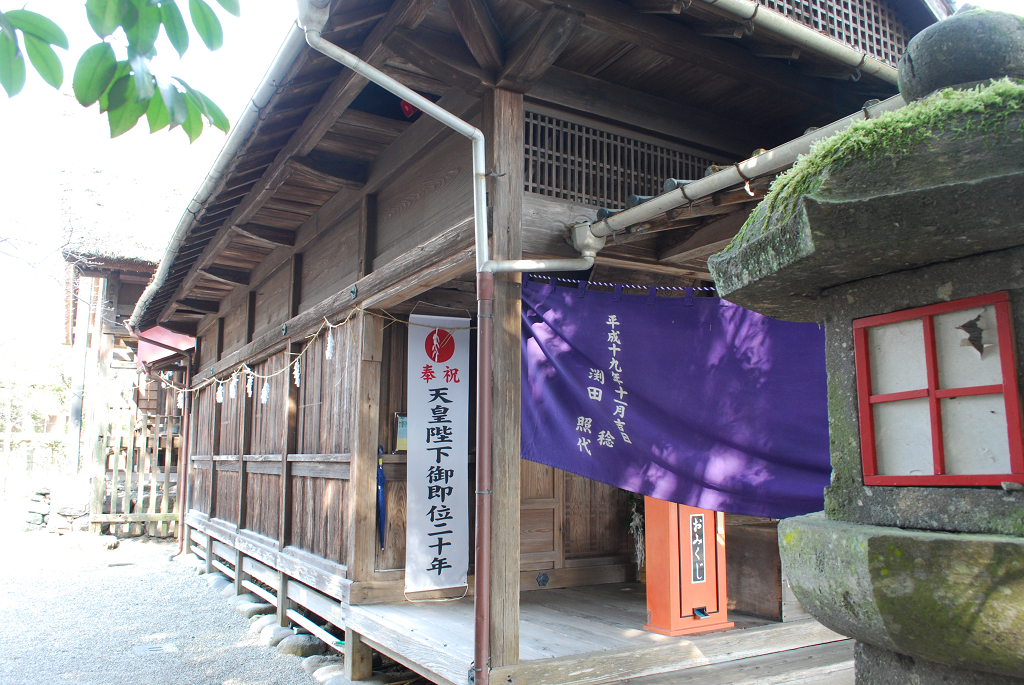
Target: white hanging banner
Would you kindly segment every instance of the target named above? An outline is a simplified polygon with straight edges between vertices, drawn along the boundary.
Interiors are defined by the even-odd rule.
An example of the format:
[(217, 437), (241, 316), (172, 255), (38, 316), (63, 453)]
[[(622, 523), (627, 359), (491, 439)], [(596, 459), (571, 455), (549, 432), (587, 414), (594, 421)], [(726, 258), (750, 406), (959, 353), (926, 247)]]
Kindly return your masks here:
[(470, 487), (468, 461), (469, 422), (469, 319), (410, 315), (408, 354), (407, 456), (408, 492), (405, 592), (414, 592), (466, 586), (469, 561), (469, 517)]

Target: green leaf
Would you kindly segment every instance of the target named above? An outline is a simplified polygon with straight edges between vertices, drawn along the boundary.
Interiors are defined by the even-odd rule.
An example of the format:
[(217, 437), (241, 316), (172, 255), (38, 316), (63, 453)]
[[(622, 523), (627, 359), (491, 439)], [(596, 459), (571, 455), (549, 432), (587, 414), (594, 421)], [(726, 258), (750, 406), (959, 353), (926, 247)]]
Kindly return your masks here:
[(129, 74), (118, 78), (114, 81), (106, 95), (107, 104), (106, 109), (112, 111), (121, 108), (130, 101), (135, 101), (135, 90), (134, 81)]
[(106, 112), (109, 108), (109, 97), (114, 84), (122, 78), (130, 75), (130, 68), (127, 61), (117, 62), (116, 71), (111, 80), (111, 84), (99, 98), (100, 112)]
[(23, 33), (27, 54), (33, 66), (43, 79), (54, 88), (59, 88), (63, 81), (63, 69), (60, 60), (49, 44), (34, 35), (27, 33)]
[(240, 5), (238, 0), (217, 0), (221, 7), (231, 14), (236, 17), (240, 17)]
[(170, 0), (160, 5), (161, 17), (165, 32), (172, 45), (179, 55), (179, 57), (183, 56), (187, 49), (189, 44), (189, 34), (180, 11), (173, 0)]
[(210, 122), (218, 129), (226, 133), (230, 131), (230, 123), (223, 111), (211, 100), (203, 94), (196, 91), (203, 103), (205, 104)]
[(157, 90), (149, 102), (149, 106), (146, 112), (147, 119), (149, 124), (150, 132), (153, 133), (168, 126), (170, 122), (169, 114), (159, 90)]
[(146, 0), (130, 0), (138, 17), (132, 27), (124, 26), (129, 42), (129, 46), (144, 55), (152, 50), (159, 33), (161, 22), (161, 12), (159, 7), (146, 5)]
[(131, 102), (126, 104), (120, 108), (108, 111), (108, 120), (111, 136), (111, 138), (115, 138), (132, 129), (146, 112), (150, 101), (145, 101), (141, 102)]
[(53, 21), (44, 16), (37, 13), (25, 10), (11, 10), (5, 14), (13, 26), (21, 30), (26, 34), (32, 35), (50, 44), (66, 49), (69, 47), (67, 36)]
[(193, 104), (207, 119), (213, 126), (225, 132), (229, 131), (230, 123), (220, 108), (208, 97), (199, 91), (193, 88), (182, 79), (175, 77), (175, 79), (186, 89), (187, 97), (191, 98)]
[(86, 8), (87, 18), (94, 31), (99, 37), (104, 38), (112, 34), (117, 27), (121, 25), (128, 7), (126, 0), (86, 0)]
[(148, 100), (154, 96), (154, 80), (150, 72), (147, 59), (129, 47), (128, 52), (128, 60), (132, 70), (136, 88), (138, 100)]
[(15, 29), (14, 25), (10, 21), (7, 17), (5, 13), (0, 12), (0, 30), (8, 32), (9, 35), (13, 37), (16, 36)]
[(171, 129), (182, 124), (187, 117), (188, 113), (187, 105), (184, 95), (171, 84), (165, 84), (158, 81), (158, 88), (169, 115)]
[(186, 105), (188, 109), (188, 115), (182, 124), (183, 129), (189, 137), (190, 142), (194, 142), (201, 134), (203, 129), (203, 125), (200, 112), (193, 102), (192, 98), (186, 98)]
[(111, 138), (118, 137), (135, 126), (138, 121), (146, 112), (150, 104), (148, 100), (139, 101), (135, 89), (135, 83), (133, 78), (126, 76), (115, 82), (111, 88), (110, 103), (110, 108), (107, 112)]
[(12, 97), (20, 92), (24, 86), (26, 78), (26, 68), (24, 59), (15, 41), (15, 36), (6, 31), (0, 32), (0, 84), (7, 93), (8, 97)]
[(92, 46), (85, 51), (77, 63), (72, 82), (75, 95), (81, 105), (87, 107), (98, 101), (113, 81), (118, 67), (113, 49), (107, 42), (101, 42)]
[(211, 50), (218, 50), (223, 45), (223, 31), (219, 20), (210, 6), (203, 0), (189, 0), (189, 9), (192, 21), (204, 44)]

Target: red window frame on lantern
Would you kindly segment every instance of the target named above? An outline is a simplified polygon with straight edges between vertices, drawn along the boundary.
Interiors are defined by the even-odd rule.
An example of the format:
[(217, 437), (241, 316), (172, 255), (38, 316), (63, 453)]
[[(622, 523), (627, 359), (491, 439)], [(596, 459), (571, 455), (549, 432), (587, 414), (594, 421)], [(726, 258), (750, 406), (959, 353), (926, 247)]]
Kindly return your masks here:
[[(1024, 483), (1024, 441), (1022, 437), (1021, 401), (1018, 392), (1014, 342), (1009, 296), (1001, 292), (860, 319), (853, 321), (864, 484), (879, 486), (997, 486), (1004, 482)], [(946, 453), (944, 444), (942, 400), (947, 399), (1002, 394), (1005, 405), (1010, 472), (993, 474), (950, 474), (946, 472)], [(936, 316), (990, 305), (994, 308), (1002, 384), (940, 388), (939, 370), (934, 320)], [(874, 407), (882, 403), (927, 398), (931, 440), (933, 473), (918, 475), (891, 475), (879, 474)], [(871, 328), (921, 319), (923, 327), (926, 387), (906, 391), (874, 394), (871, 373), (869, 333)]]

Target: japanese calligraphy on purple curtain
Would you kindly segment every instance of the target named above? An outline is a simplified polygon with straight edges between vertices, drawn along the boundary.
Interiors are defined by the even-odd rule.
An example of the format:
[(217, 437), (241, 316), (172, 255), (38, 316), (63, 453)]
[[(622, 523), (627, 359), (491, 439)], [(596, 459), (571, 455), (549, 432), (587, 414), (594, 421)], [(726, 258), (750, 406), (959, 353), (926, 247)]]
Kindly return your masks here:
[(468, 473), (469, 409), (469, 319), (411, 315), (409, 329), (407, 431), (408, 500), (405, 584), (407, 593), (466, 586), (469, 561), (469, 521), (468, 512), (470, 489)]
[(655, 498), (730, 513), (780, 518), (821, 510), (830, 472), (823, 332), (814, 324), (784, 322), (765, 317), (717, 298), (683, 297), (659, 297), (652, 291), (616, 288), (615, 293), (554, 286), (524, 277), (522, 316), (522, 457)]

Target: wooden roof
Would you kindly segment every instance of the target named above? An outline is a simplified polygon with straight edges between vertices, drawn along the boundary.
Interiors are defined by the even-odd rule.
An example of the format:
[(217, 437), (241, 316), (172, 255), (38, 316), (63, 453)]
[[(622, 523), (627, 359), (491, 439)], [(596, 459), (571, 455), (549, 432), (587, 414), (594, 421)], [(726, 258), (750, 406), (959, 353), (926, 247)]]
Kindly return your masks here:
[[(845, 69), (761, 33), (745, 34), (743, 25), (719, 15), (703, 2), (635, 0), (633, 5), (611, 0), (570, 0), (556, 6), (548, 0), (336, 0), (323, 38), (353, 52), (418, 91), (441, 98), (460, 115), (471, 108), (474, 96), (497, 84), (549, 104), (619, 121), (620, 125), (682, 141), (739, 161), (757, 147), (770, 148), (800, 134), (809, 126), (826, 124), (859, 109), (866, 99), (894, 94), (893, 86), (866, 75), (854, 83)], [(187, 331), (239, 285), (279, 246), (294, 245), (296, 231), (327, 203), (357, 196), (368, 182), (381, 183), (384, 172), (393, 173), (403, 153), (391, 145), (410, 125), (393, 96), (307, 47), (298, 57), (259, 122), (202, 211), (197, 214), (163, 284), (144, 313), (142, 328), (165, 322)], [(902, 0), (909, 32), (925, 26), (918, 0)]]

